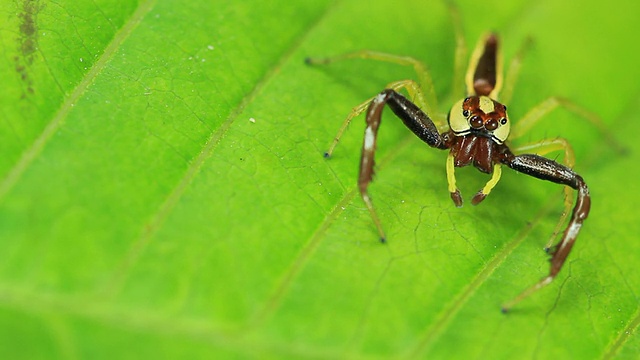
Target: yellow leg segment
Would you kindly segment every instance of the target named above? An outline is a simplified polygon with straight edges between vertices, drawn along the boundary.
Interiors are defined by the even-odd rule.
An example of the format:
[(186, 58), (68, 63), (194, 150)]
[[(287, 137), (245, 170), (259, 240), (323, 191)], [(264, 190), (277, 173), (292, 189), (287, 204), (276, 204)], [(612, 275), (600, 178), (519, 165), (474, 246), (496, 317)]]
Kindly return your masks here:
[(462, 200), (460, 192), (456, 185), (455, 172), (454, 157), (451, 153), (447, 156), (446, 165), (446, 170), (448, 185), (448, 189), (451, 195), (451, 197), (456, 207), (462, 207)]
[(477, 205), (486, 198), (499, 181), (501, 177), (501, 173), (502, 173), (500, 164), (495, 164), (493, 169), (493, 173), (491, 178), (479, 192), (473, 197), (472, 202), (473, 205)]

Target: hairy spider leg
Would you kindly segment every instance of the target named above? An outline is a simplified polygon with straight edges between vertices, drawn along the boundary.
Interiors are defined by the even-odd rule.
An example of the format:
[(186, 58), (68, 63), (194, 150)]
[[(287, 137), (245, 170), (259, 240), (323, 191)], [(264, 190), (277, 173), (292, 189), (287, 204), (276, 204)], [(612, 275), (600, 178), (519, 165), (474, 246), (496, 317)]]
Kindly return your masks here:
[[(620, 153), (624, 153), (624, 148), (616, 141), (611, 133), (606, 127), (602, 119), (598, 116), (564, 98), (554, 97), (550, 97), (535, 106), (531, 109), (517, 122), (516, 122), (511, 130), (510, 139), (517, 139), (527, 133), (543, 118), (552, 111), (559, 107), (562, 107), (586, 120), (595, 126), (613, 148)], [(557, 138), (550, 140), (544, 140), (529, 144), (522, 145), (514, 148), (514, 153), (534, 152), (539, 155), (543, 155), (553, 151), (564, 151), (563, 164), (571, 169), (575, 163), (575, 156), (572, 148), (568, 141), (562, 138)], [(569, 187), (565, 187), (564, 192), (564, 210), (545, 248), (548, 252), (550, 247), (569, 215), (572, 204), (572, 192)]]
[(450, 101), (454, 103), (459, 95), (464, 93), (465, 76), (467, 56), (467, 49), (460, 14), (456, 5), (451, 1), (445, 1), (451, 17), (454, 33), (456, 45), (454, 55), (453, 82), (450, 96), (455, 97)]
[(391, 109), (413, 133), (430, 146), (435, 148), (446, 149), (451, 145), (445, 135), (440, 135), (436, 126), (429, 116), (413, 103), (393, 89), (385, 89), (372, 100), (366, 115), (366, 123), (358, 182), (358, 186), (364, 201), (377, 227), (381, 241), (385, 242), (385, 235), (367, 190), (369, 184), (373, 178), (375, 161), (374, 160), (378, 130), (381, 120), (382, 111), (387, 104)]
[(306, 63), (312, 65), (324, 65), (348, 59), (367, 59), (391, 63), (403, 66), (409, 66), (413, 67), (426, 100), (424, 104), (425, 111), (430, 114), (436, 114), (438, 109), (438, 103), (431, 75), (424, 64), (414, 58), (406, 56), (402, 56), (374, 51), (368, 50), (357, 51), (326, 58), (306, 58)]
[[(398, 91), (402, 89), (406, 90), (410, 98), (414, 100), (419, 107), (424, 107), (426, 103), (425, 98), (420, 86), (414, 80), (403, 80), (390, 83), (385, 87), (388, 89), (392, 89)], [(353, 119), (365, 111), (375, 98), (373, 97), (353, 108), (352, 110), (345, 119), (328, 150), (325, 153), (325, 157), (331, 157), (332, 154), (340, 139)], [(449, 128), (448, 127), (443, 119), (435, 120), (436, 125), (441, 132)]]
[(537, 178), (569, 186), (578, 192), (571, 218), (558, 244), (551, 249), (551, 267), (548, 275), (513, 299), (502, 306), (502, 312), (508, 312), (511, 307), (528, 296), (551, 283), (560, 271), (575, 242), (584, 221), (588, 216), (591, 204), (589, 190), (582, 177), (569, 168), (554, 161), (535, 154), (514, 155), (508, 152), (502, 161), (504, 164), (515, 170)]
[[(563, 138), (557, 138), (553, 139), (548, 139), (516, 147), (512, 150), (515, 154), (532, 153), (542, 156), (554, 151), (564, 151), (563, 164), (567, 167), (572, 169), (575, 163), (575, 157), (573, 149), (569, 142)], [(552, 244), (556, 238), (567, 218), (571, 210), (573, 203), (571, 186), (564, 186), (564, 209), (560, 218), (554, 230), (545, 247), (545, 251), (550, 251)]]
[(590, 111), (564, 98), (558, 97), (549, 97), (534, 107), (521, 119), (517, 122), (511, 130), (510, 138), (515, 139), (521, 137), (526, 133), (539, 121), (547, 114), (559, 107), (563, 108), (571, 112), (592, 124), (598, 130), (608, 143), (618, 153), (625, 153), (626, 149), (616, 140), (611, 132), (607, 127), (601, 117)]
[(504, 104), (510, 104), (513, 94), (515, 86), (519, 76), (522, 65), (523, 59), (533, 43), (533, 40), (528, 36), (510, 62), (505, 79), (503, 84), (503, 88), (500, 93), (500, 101)]

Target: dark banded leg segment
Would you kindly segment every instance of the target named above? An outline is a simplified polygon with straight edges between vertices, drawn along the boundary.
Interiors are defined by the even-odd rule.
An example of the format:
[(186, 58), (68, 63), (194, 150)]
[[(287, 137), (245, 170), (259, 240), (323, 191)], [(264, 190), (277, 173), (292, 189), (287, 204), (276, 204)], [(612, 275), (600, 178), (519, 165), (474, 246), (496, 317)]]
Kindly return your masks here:
[(582, 177), (567, 167), (546, 158), (536, 155), (527, 154), (518, 156), (511, 155), (501, 161), (506, 165), (515, 170), (537, 178), (569, 186), (578, 191), (577, 199), (569, 222), (560, 241), (550, 250), (551, 258), (551, 265), (549, 275), (543, 278), (537, 283), (523, 292), (515, 298), (502, 306), (502, 311), (506, 313), (514, 305), (528, 296), (551, 283), (560, 271), (566, 260), (572, 248), (584, 221), (588, 217), (591, 203), (589, 190)]
[(358, 184), (362, 197), (370, 212), (373, 220), (377, 227), (382, 242), (385, 242), (385, 235), (367, 190), (369, 184), (373, 178), (375, 161), (374, 156), (376, 147), (377, 135), (381, 119), (382, 111), (385, 105), (388, 105), (391, 109), (415, 135), (432, 147), (443, 149), (447, 149), (449, 145), (445, 139), (439, 134), (436, 126), (429, 116), (418, 107), (402, 95), (391, 89), (386, 89), (374, 98), (370, 104), (366, 116), (366, 125), (360, 165)]
[[(513, 149), (513, 153), (532, 153), (543, 156), (552, 151), (561, 151), (565, 154), (562, 159), (562, 164), (571, 169), (575, 163), (575, 157), (573, 149), (568, 141), (562, 138), (557, 138), (539, 141), (535, 143), (523, 145)], [(573, 191), (570, 187), (566, 186), (564, 188), (564, 208), (556, 226), (545, 247), (545, 251), (549, 251), (569, 216), (573, 203), (572, 195)]]

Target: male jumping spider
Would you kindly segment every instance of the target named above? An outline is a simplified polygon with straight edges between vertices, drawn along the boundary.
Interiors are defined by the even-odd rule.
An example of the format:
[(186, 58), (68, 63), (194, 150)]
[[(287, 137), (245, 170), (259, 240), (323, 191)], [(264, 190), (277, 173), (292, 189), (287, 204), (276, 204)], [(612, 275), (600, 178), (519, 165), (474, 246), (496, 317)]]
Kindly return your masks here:
[[(471, 203), (476, 205), (483, 201), (499, 181), (503, 165), (522, 173), (566, 186), (565, 191), (564, 211), (546, 248), (551, 257), (551, 266), (549, 274), (501, 308), (506, 313), (514, 304), (552, 282), (562, 268), (589, 213), (591, 201), (588, 187), (582, 177), (572, 170), (574, 163), (574, 154), (571, 146), (565, 139), (559, 138), (544, 140), (511, 149), (507, 144), (507, 140), (521, 136), (550, 111), (560, 106), (580, 115), (602, 129), (602, 124), (598, 117), (564, 99), (554, 97), (547, 99), (530, 111), (518, 122), (512, 125), (507, 113), (507, 107), (497, 100), (502, 87), (502, 65), (497, 34), (487, 34), (480, 39), (471, 57), (464, 81), (461, 73), (454, 76), (454, 89), (460, 88), (457, 84), (466, 83), (467, 96), (454, 104), (445, 120), (436, 110), (436, 101), (430, 76), (423, 64), (412, 58), (364, 50), (329, 58), (318, 59), (306, 58), (307, 64), (325, 64), (344, 59), (356, 58), (382, 61), (414, 67), (420, 81), (406, 80), (391, 83), (379, 94), (356, 107), (347, 117), (325, 156), (329, 157), (352, 119), (366, 110), (366, 122), (358, 182), (359, 190), (379, 233), (381, 241), (385, 242), (385, 235), (367, 190), (374, 174), (374, 156), (379, 125), (383, 108), (387, 105), (415, 135), (431, 147), (449, 151), (446, 162), (446, 170), (449, 192), (456, 207), (462, 206), (462, 197), (456, 185), (454, 169), (472, 164), (480, 171), (491, 175), (490, 181), (472, 197)], [(563, 165), (541, 156), (557, 149), (564, 151)], [(510, 75), (515, 79), (521, 60), (521, 53), (512, 60)], [(571, 217), (560, 240), (555, 246), (550, 246), (570, 213)], [(513, 83), (507, 83), (502, 98), (506, 103), (510, 99)], [(459, 30), (456, 35), (458, 50), (465, 48), (463, 36)], [(572, 189), (577, 190), (577, 197), (571, 213)], [(413, 102), (399, 93), (401, 89), (406, 90)], [(457, 55), (456, 64), (462, 63)]]

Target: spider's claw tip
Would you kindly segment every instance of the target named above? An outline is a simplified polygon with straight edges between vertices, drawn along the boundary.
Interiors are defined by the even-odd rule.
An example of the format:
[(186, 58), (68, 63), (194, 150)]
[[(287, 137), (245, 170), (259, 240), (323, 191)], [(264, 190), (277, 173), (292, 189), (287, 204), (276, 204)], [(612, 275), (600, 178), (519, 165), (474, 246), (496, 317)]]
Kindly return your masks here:
[[(544, 250), (548, 255), (552, 256), (556, 253), (557, 249), (557, 246), (553, 246), (549, 247), (545, 247)], [(551, 259), (550, 260), (551, 262)]]
[(456, 207), (458, 208), (462, 207), (463, 203), (459, 190), (454, 191), (456, 192), (451, 192), (450, 194), (453, 201)]
[(386, 242), (386, 238), (385, 237), (381, 237), (380, 240), (381, 243), (385, 244)]
[(312, 58), (310, 57), (306, 57), (304, 60), (305, 64), (310, 65), (313, 63), (312, 60)]
[(477, 205), (483, 201), (487, 196), (487, 194), (486, 194), (481, 191), (480, 191), (473, 197), (471, 202), (473, 206)]
[(328, 152), (324, 152), (324, 155), (323, 153), (324, 158), (330, 158), (331, 156), (332, 155)]
[(501, 308), (501, 312), (504, 314), (506, 314), (511, 310), (507, 307), (503, 306)]

